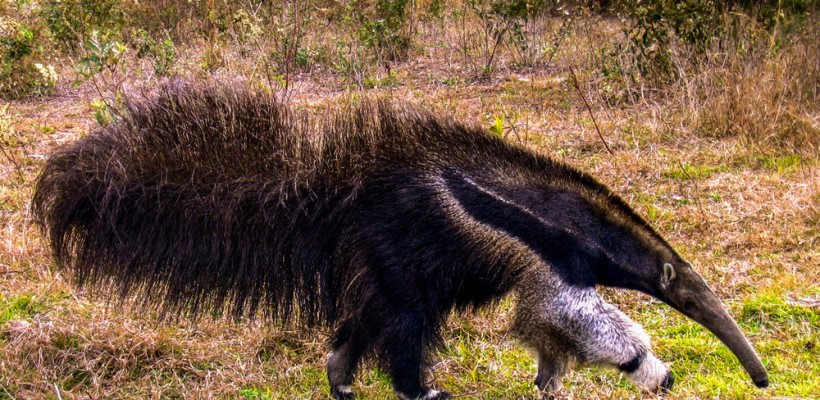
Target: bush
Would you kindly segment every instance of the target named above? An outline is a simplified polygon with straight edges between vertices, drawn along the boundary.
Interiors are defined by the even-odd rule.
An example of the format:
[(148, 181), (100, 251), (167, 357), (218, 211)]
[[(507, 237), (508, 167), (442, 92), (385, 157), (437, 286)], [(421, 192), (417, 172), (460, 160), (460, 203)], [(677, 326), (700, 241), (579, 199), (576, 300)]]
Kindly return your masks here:
[(363, 44), (374, 51), (378, 60), (384, 63), (403, 61), (407, 59), (411, 42), (410, 25), (408, 19), (408, 6), (411, 0), (376, 0), (372, 6), (361, 2), (353, 5), (359, 27), (359, 37)]
[(133, 43), (136, 50), (136, 56), (139, 58), (147, 58), (151, 60), (155, 74), (163, 76), (169, 75), (176, 60), (176, 48), (170, 37), (160, 41), (155, 40), (146, 30), (140, 29), (135, 32)]
[(92, 31), (113, 32), (119, 33), (125, 23), (124, 13), (120, 6), (120, 1), (116, 0), (48, 0), (43, 3), (40, 13), (51, 35), (60, 49), (72, 52), (78, 49), (82, 42)]
[(0, 67), (0, 94), (7, 97), (19, 97), (49, 93), (54, 87), (58, 80), (58, 76), (53, 66), (38, 62), (44, 58), (40, 31), (35, 27), (22, 22), (15, 21), (4, 17), (0, 17), (0, 59), (2, 63)]
[(462, 22), (462, 33), (461, 42), (462, 52), (473, 69), (474, 76), (478, 78), (488, 78), (493, 74), (500, 45), (506, 42), (510, 44), (517, 53), (523, 66), (533, 66), (539, 53), (544, 51), (542, 46), (533, 46), (534, 35), (538, 34), (529, 23), (533, 19), (546, 13), (559, 9), (560, 1), (554, 0), (515, 0), (511, 1), (497, 0), (466, 0), (465, 4), (468, 10), (478, 19), (479, 29), (471, 30)]
[(605, 99), (611, 101), (636, 100), (648, 93), (657, 92), (673, 84), (679, 85), (704, 71), (726, 64), (726, 56), (740, 57), (736, 62), (744, 63), (770, 56), (793, 40), (793, 36), (801, 33), (811, 9), (808, 1), (781, 2), (768, 0), (762, 2), (697, 0), (682, 2), (670, 0), (629, 0), (614, 3), (613, 8), (626, 19), (623, 40), (597, 53), (597, 66), (603, 76), (600, 86)]
[(608, 56), (627, 55), (616, 60), (617, 67), (609, 69), (609, 72), (617, 71), (628, 76), (633, 81), (640, 77), (657, 85), (671, 82), (678, 78), (678, 72), (672, 58), (672, 44), (678, 44), (688, 48), (688, 52), (694, 57), (701, 57), (710, 46), (712, 40), (717, 34), (721, 15), (715, 2), (711, 0), (696, 0), (683, 2), (671, 0), (651, 0), (647, 1), (636, 0), (623, 2), (618, 6), (628, 20), (628, 25), (624, 28), (625, 42), (618, 44)]
[(630, 0), (618, 2), (615, 7), (629, 22), (624, 31), (627, 40), (619, 45), (608, 55), (617, 57), (626, 53), (628, 57), (617, 60), (620, 70), (634, 80), (636, 76), (655, 84), (663, 84), (675, 81), (678, 77), (679, 70), (672, 59), (673, 46), (684, 46), (691, 57), (708, 61), (706, 50), (717, 43), (721, 46), (731, 46), (738, 41), (738, 32), (744, 31), (750, 17), (770, 31), (778, 30), (780, 34), (792, 31), (803, 21), (811, 7), (811, 0), (795, 0), (791, 1), (769, 0), (754, 2), (745, 0), (739, 1), (692, 0), (688, 1), (664, 0)]

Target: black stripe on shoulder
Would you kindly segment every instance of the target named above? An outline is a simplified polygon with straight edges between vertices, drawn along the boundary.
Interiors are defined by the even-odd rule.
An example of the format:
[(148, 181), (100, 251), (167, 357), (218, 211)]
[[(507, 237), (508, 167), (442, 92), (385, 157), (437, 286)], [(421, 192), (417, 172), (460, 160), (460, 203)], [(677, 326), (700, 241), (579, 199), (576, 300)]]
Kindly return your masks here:
[(444, 181), (455, 199), (472, 218), (495, 229), (502, 231), (518, 239), (530, 248), (552, 267), (565, 283), (585, 287), (596, 285), (596, 278), (593, 272), (600, 262), (604, 262), (604, 255), (593, 246), (571, 232), (559, 226), (546, 223), (527, 210), (530, 204), (523, 204), (501, 196), (454, 171), (443, 173)]

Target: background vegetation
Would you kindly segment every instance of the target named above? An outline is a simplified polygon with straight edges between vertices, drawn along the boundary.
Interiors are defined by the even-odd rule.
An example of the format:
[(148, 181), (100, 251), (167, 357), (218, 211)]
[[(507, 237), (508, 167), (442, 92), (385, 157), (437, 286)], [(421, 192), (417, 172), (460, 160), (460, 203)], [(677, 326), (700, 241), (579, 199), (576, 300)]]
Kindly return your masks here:
[[(733, 357), (713, 336), (660, 303), (633, 293), (606, 291), (606, 296), (649, 329), (657, 351), (679, 378), (671, 398), (814, 398), (820, 391), (820, 316), (820, 195), (817, 176), (820, 139), (820, 65), (817, 2), (809, 0), (720, 1), (614, 0), (344, 0), (290, 1), (164, 0), (143, 2), (120, 0), (0, 0), (0, 347), (0, 398), (328, 398), (323, 366), (327, 334), (256, 322), (208, 321), (160, 323), (155, 316), (108, 306), (78, 291), (53, 268), (45, 243), (31, 224), (27, 208), (36, 174), (51, 151), (117, 119), (122, 97), (174, 78), (236, 80), (262, 87), (296, 107), (317, 110), (372, 95), (421, 104), (592, 172), (627, 200), (682, 252), (715, 288), (759, 350), (772, 375), (770, 389), (755, 389)], [(510, 301), (495, 309), (450, 318), (444, 347), (430, 373), (436, 384), (468, 398), (535, 398), (533, 357), (506, 336)], [(570, 374), (562, 395), (568, 398), (641, 397), (641, 393), (614, 371), (586, 367)], [(385, 374), (366, 367), (355, 385), (364, 398), (384, 398), (392, 393)]]

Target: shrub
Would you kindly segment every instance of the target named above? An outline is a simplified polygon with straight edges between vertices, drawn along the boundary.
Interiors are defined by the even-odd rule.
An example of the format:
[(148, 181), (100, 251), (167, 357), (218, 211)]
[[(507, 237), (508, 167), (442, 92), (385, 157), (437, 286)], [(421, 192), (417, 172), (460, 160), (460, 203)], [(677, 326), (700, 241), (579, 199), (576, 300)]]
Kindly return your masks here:
[(412, 4), (410, 0), (376, 0), (373, 6), (360, 3), (354, 5), (357, 21), (360, 26), (359, 35), (361, 42), (367, 47), (375, 51), (377, 59), (383, 63), (403, 61), (407, 59), (411, 41), (411, 28), (408, 19), (408, 6)]
[(9, 97), (18, 97), (50, 93), (58, 81), (58, 76), (53, 66), (38, 62), (43, 58), (42, 38), (39, 31), (36, 27), (4, 17), (0, 17), (0, 87), (0, 94)]
[(637, 0), (633, 6), (628, 8), (629, 24), (625, 29), (626, 43), (618, 45), (615, 53), (625, 53), (631, 56), (629, 64), (622, 69), (631, 74), (636, 73), (645, 78), (656, 83), (667, 83), (677, 78), (677, 72), (673, 63), (670, 46), (674, 40), (690, 48), (693, 56), (698, 57), (708, 48), (715, 31), (719, 17), (716, 4), (710, 0), (700, 0), (681, 2), (670, 0), (659, 0), (641, 1)]
[(534, 30), (528, 23), (534, 18), (550, 10), (555, 10), (560, 2), (555, 0), (465, 0), (466, 7), (479, 20), (479, 29), (473, 30), (469, 29), (462, 19), (462, 30), (461, 43), (462, 51), (469, 64), (473, 67), (474, 75), (479, 78), (487, 78), (494, 72), (499, 46), (508, 41), (518, 53), (524, 65), (530, 66), (534, 64), (535, 56), (541, 49), (532, 45)]
[(140, 29), (135, 32), (133, 43), (136, 50), (136, 56), (139, 58), (147, 58), (151, 60), (154, 71), (157, 75), (169, 75), (176, 60), (176, 46), (170, 37), (160, 41), (155, 40), (146, 30)]
[(679, 69), (672, 59), (673, 46), (684, 46), (687, 50), (687, 55), (695, 59), (703, 59), (708, 62), (707, 51), (715, 44), (732, 47), (747, 28), (748, 18), (752, 18), (763, 25), (771, 33), (784, 33), (795, 30), (805, 18), (812, 6), (812, 0), (767, 0), (756, 2), (745, 0), (724, 2), (712, 0), (693, 0), (687, 1), (665, 0), (629, 0), (618, 2), (615, 8), (629, 20), (624, 32), (627, 42), (619, 44), (609, 56), (628, 55), (628, 59), (618, 58), (619, 70), (635, 79), (635, 74), (654, 84), (663, 84), (675, 81), (678, 77)]
[(52, 37), (60, 49), (72, 52), (78, 49), (85, 38), (93, 31), (114, 32), (119, 33), (125, 23), (125, 17), (118, 0), (47, 0), (42, 5), (40, 12)]
[(121, 65), (120, 61), (127, 48), (117, 40), (111, 39), (109, 35), (95, 31), (90, 34), (88, 41), (86, 41), (84, 51), (85, 55), (75, 67), (75, 71), (84, 79), (88, 79), (99, 73), (108, 72), (116, 72)]
[(519, 66), (528, 67), (534, 67), (542, 63), (549, 63), (556, 54), (563, 41), (569, 36), (577, 20), (581, 15), (590, 13), (587, 8), (579, 6), (572, 7), (558, 0), (529, 2), (523, 13), (514, 19), (511, 28), (508, 41)]
[(806, 154), (815, 153), (820, 146), (820, 129), (816, 117), (820, 111), (820, 55), (817, 44), (820, 39), (820, 30), (816, 27), (816, 16), (813, 24), (808, 24), (807, 29), (788, 43), (781, 45), (771, 43), (757, 46), (764, 47), (753, 57), (735, 55), (726, 59), (723, 65), (705, 73), (698, 84), (703, 92), (699, 96), (702, 100), (692, 111), (696, 131), (703, 136), (737, 136), (753, 151), (765, 154), (769, 152), (802, 152)]

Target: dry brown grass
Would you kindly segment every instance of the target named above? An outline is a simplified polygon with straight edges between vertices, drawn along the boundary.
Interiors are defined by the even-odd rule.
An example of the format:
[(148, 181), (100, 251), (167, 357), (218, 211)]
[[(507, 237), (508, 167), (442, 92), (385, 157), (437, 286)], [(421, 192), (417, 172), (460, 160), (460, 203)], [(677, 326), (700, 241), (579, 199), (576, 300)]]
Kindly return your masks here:
[[(816, 154), (820, 145), (820, 116), (817, 105), (820, 100), (820, 53), (817, 46), (820, 34), (815, 18), (807, 22), (807, 27), (800, 36), (783, 44), (776, 35), (758, 31), (756, 40), (750, 40), (746, 54), (712, 54), (713, 66), (702, 67), (692, 76), (684, 76), (679, 94), (681, 104), (686, 106), (687, 123), (695, 134), (708, 137), (740, 137), (746, 145), (758, 153), (767, 154), (775, 149), (804, 154)], [(682, 61), (678, 64), (691, 64), (692, 60)], [(771, 52), (777, 52), (777, 57), (770, 57)]]
[[(705, 334), (682, 335), (693, 328), (675, 314), (644, 297), (611, 290), (606, 294), (648, 328), (662, 357), (671, 362), (680, 379), (672, 398), (734, 397), (741, 398), (802, 397), (820, 385), (817, 344), (820, 328), (815, 317), (820, 296), (820, 195), (818, 189), (817, 29), (775, 56), (753, 63), (732, 61), (682, 79), (682, 85), (634, 104), (606, 105), (598, 89), (585, 93), (592, 100), (592, 110), (614, 155), (607, 154), (564, 65), (588, 65), (590, 55), (606, 36), (589, 24), (600, 22), (589, 18), (568, 36), (551, 67), (514, 68), (516, 55), (514, 48), (501, 46), (492, 80), (470, 81), (472, 67), (459, 46), (458, 24), (420, 24), (417, 44), (407, 62), (393, 66), (395, 84), (362, 91), (358, 82), (369, 76), (384, 77), (387, 71), (368, 65), (354, 78), (321, 67), (291, 77), (289, 97), (295, 107), (329, 107), (369, 94), (422, 104), (457, 115), (460, 119), (489, 127), (496, 116), (504, 116), (504, 137), (587, 170), (621, 194), (689, 259), (737, 314), (752, 313), (741, 321), (772, 370), (772, 389), (754, 390), (730, 355)], [(307, 332), (249, 321), (239, 324), (223, 321), (159, 323), (155, 316), (100, 303), (73, 288), (65, 277), (53, 271), (47, 248), (29, 219), (28, 205), (34, 180), (47, 154), (95, 128), (89, 102), (99, 95), (88, 85), (72, 90), (65, 81), (53, 97), (9, 102), (0, 167), (0, 398), (328, 398), (323, 369), (326, 332)], [(497, 311), (450, 318), (444, 354), (432, 370), (435, 381), (468, 398), (538, 398), (530, 384), (535, 362), (504, 334), (510, 306), (505, 302)], [(639, 396), (637, 389), (600, 370), (582, 370), (568, 376), (567, 398), (615, 398)], [(213, 73), (228, 79), (253, 77), (259, 55), (244, 55), (225, 44), (225, 66)], [(368, 398), (383, 398), (391, 393), (385, 375), (366, 367), (355, 387)], [(194, 46), (180, 50), (180, 73), (197, 76), (204, 51)], [(330, 29), (305, 44), (317, 48), (345, 33)], [(580, 86), (596, 88), (596, 70), (579, 69)], [(129, 86), (155, 85), (156, 79), (137, 74), (130, 77)], [(769, 299), (795, 305), (778, 314)], [(555, 33), (555, 20), (543, 22), (545, 35)], [(71, 74), (67, 64), (61, 76)]]

